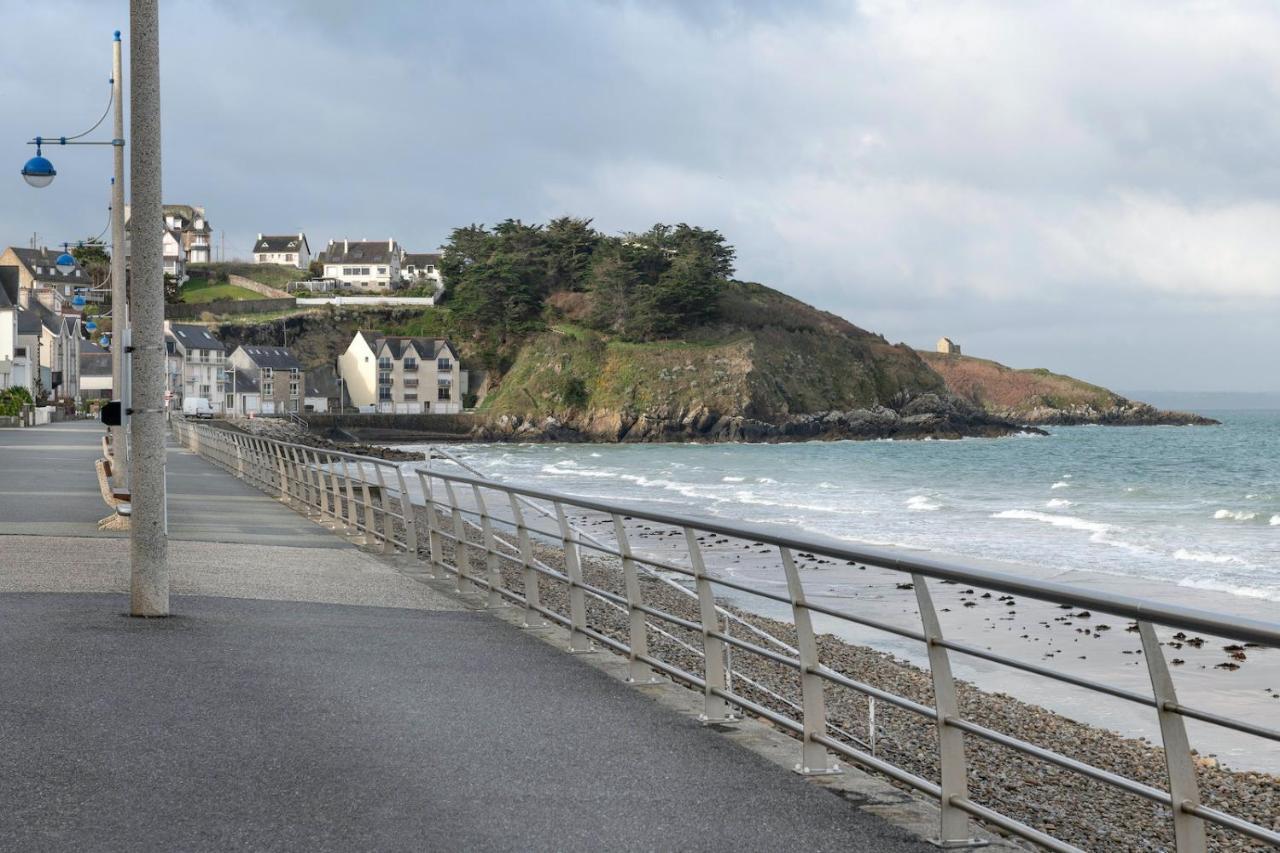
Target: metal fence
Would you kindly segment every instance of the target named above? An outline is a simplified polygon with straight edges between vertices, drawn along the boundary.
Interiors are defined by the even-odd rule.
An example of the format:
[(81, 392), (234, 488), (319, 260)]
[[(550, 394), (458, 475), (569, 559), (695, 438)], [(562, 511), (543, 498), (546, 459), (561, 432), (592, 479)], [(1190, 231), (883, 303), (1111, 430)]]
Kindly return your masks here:
[[(526, 627), (560, 625), (568, 631), (571, 650), (584, 651), (596, 643), (627, 657), (631, 682), (652, 682), (658, 672), (703, 692), (703, 721), (733, 723), (742, 710), (770, 721), (800, 739), (798, 771), (809, 775), (833, 772), (837, 755), (934, 798), (941, 810), (938, 841), (945, 847), (971, 845), (971, 817), (1055, 851), (1078, 848), (970, 796), (965, 740), (975, 738), (1167, 808), (1178, 852), (1206, 850), (1206, 826), (1280, 846), (1280, 832), (1203, 803), (1184, 721), (1189, 718), (1280, 743), (1280, 730), (1179, 702), (1156, 628), (1201, 632), (1242, 643), (1280, 648), (1280, 625), (1031, 579), (945, 560), (846, 545), (805, 535), (777, 535), (735, 523), (678, 515), (499, 482), (477, 475), (443, 449), (433, 449), (426, 463), (413, 466), (261, 438), (175, 418), (174, 431), (182, 443), (230, 472), (326, 524), (384, 552), (398, 549), (423, 558), (431, 575), (454, 579), (460, 592), (483, 592), (489, 606), (520, 607)], [(1162, 789), (982, 725), (962, 713), (950, 664), (955, 653), (1147, 707), (1157, 718), (1164, 752), (1166, 785)], [(944, 636), (929, 582), (960, 584), (1133, 619), (1153, 690), (1150, 695), (1042, 666)], [(823, 662), (814, 616), (838, 620), (924, 644), (932, 687), (932, 703), (921, 702), (852, 677)], [(796, 555), (867, 565), (899, 573), (914, 591), (920, 627), (905, 628), (811, 600)], [(925, 778), (876, 752), (875, 703), (928, 721), (936, 732), (936, 779)], [(708, 539), (750, 544), (777, 554), (786, 593), (747, 584), (707, 568)], [(760, 628), (720, 605), (716, 594), (744, 594), (771, 602), (790, 616), (787, 639)], [(871, 722), (865, 738), (832, 726), (826, 709), (830, 690), (849, 690), (866, 699)], [(798, 702), (744, 674), (750, 668), (733, 663), (744, 655), (770, 662), (793, 673), (798, 683)], [(635, 524), (659, 525), (677, 535), (679, 559), (643, 553), (632, 544)], [(645, 598), (647, 585), (658, 581), (691, 597), (691, 610), (678, 614)], [(655, 647), (696, 652), (697, 669), (654, 651)], [(616, 570), (592, 583), (585, 568), (602, 561)], [(549, 606), (542, 600), (549, 588), (562, 591), (565, 607)], [(605, 612), (621, 614), (621, 630), (603, 628)], [(597, 536), (584, 529), (591, 516), (613, 535)]]

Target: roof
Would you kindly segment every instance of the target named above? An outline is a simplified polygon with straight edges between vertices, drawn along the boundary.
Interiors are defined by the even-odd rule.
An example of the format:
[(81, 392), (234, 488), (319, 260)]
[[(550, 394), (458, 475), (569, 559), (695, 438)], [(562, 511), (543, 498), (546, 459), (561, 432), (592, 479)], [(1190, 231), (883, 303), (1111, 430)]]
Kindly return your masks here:
[(443, 256), (439, 253), (406, 253), (402, 260), (402, 266), (412, 266), (418, 268), (422, 268), (430, 265), (438, 267), (441, 262)]
[(390, 336), (378, 336), (376, 340), (371, 343), (376, 355), (380, 353), (384, 344), (396, 360), (403, 359), (411, 347), (415, 350), (420, 358), (427, 359), (436, 358), (438, 353), (447, 346), (452, 352), (452, 345), (445, 339), (422, 337)]
[(82, 341), (80, 347), (80, 375), (85, 376), (112, 376), (112, 365), (110, 352), (90, 341)]
[(306, 396), (313, 397), (338, 398), (342, 389), (336, 370), (330, 365), (323, 365), (306, 372)]
[[(64, 252), (44, 247), (38, 249), (11, 247), (11, 250), (22, 265), (27, 269), (28, 273), (38, 280), (64, 282), (68, 279), (75, 278), (84, 278), (85, 274), (79, 262), (75, 261), (73, 270), (69, 273), (65, 274), (58, 272), (55, 267), (57, 258)], [(48, 272), (38, 272), (38, 270), (48, 270)]]
[(171, 323), (169, 327), (169, 331), (183, 348), (189, 350), (224, 350), (223, 345), (206, 327), (192, 324), (183, 324)]
[(234, 374), (234, 393), (260, 393), (260, 386), (257, 378), (255, 374), (240, 368), (235, 368), (233, 372)]
[(253, 253), (294, 253), (301, 252), (303, 245), (309, 247), (304, 234), (300, 235), (261, 235), (253, 247)]
[(302, 370), (302, 365), (290, 351), (283, 347), (251, 345), (242, 345), (237, 350), (246, 354), (257, 367), (284, 370), (293, 369)]
[(394, 240), (376, 241), (331, 241), (323, 257), (324, 263), (372, 263), (389, 264), (398, 258), (398, 249), (393, 246)]
[(5, 265), (0, 267), (0, 308), (12, 307), (19, 305), (19, 281), (18, 270), (16, 266)]
[(26, 309), (20, 308), (17, 312), (17, 334), (23, 336), (40, 336), (43, 325), (40, 317), (36, 312)]

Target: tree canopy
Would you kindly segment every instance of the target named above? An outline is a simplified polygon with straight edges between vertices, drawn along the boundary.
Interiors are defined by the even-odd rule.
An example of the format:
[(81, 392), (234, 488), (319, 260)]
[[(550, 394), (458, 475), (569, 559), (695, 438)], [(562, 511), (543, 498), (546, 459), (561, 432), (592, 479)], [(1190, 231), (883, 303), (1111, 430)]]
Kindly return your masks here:
[(544, 226), (508, 219), (491, 228), (476, 224), (454, 229), (444, 250), (441, 270), (449, 284), (449, 302), (458, 319), (501, 340), (537, 327), (544, 319), (548, 297), (559, 292), (585, 293), (588, 306), (586, 322), (597, 329), (631, 340), (649, 340), (673, 335), (718, 318), (721, 286), (733, 273), (735, 252), (718, 231), (689, 226), (657, 224), (644, 233), (607, 236), (592, 228), (590, 219), (561, 217)]

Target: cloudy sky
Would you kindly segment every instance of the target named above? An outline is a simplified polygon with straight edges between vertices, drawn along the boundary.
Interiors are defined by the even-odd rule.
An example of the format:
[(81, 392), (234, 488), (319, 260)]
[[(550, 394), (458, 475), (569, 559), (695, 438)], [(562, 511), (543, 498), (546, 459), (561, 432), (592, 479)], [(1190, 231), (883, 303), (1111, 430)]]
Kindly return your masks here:
[[(973, 353), (1022, 367), (1047, 366), (1118, 388), (1280, 391), (1280, 7), (1270, 2), (902, 2), (583, 0), (556, 2), (191, 2), (163, 0), (162, 27), (165, 201), (204, 204), (231, 257), (247, 255), (255, 233), (305, 230), (317, 251), (328, 239), (395, 237), (411, 250), (434, 249), (456, 224), (575, 214), (611, 233), (679, 220), (719, 229), (739, 248), (739, 276), (773, 285), (895, 340), (926, 346), (945, 333)], [(34, 231), (50, 242), (96, 233), (104, 226), (109, 159), (95, 148), (51, 152), (60, 176), (51, 189), (30, 192), (16, 175), (30, 135), (79, 132), (105, 107), (112, 29), (128, 29), (125, 2), (0, 2), (9, 35), (0, 58), (4, 140), (13, 168), (0, 208), (0, 242), (24, 244)]]

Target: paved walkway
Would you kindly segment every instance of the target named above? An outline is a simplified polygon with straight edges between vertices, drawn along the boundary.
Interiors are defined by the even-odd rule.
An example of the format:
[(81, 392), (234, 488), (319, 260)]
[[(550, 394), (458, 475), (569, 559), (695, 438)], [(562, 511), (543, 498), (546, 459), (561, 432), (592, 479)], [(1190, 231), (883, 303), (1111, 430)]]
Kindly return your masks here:
[(470, 610), (244, 486), (186, 451), (169, 450), (175, 619), (137, 620), (124, 617), (127, 541), (97, 536), (92, 521), (104, 514), (90, 470), (98, 429), (79, 424), (0, 434), (0, 624), (0, 850), (771, 850), (922, 851), (930, 849), (898, 829), (502, 621)]

